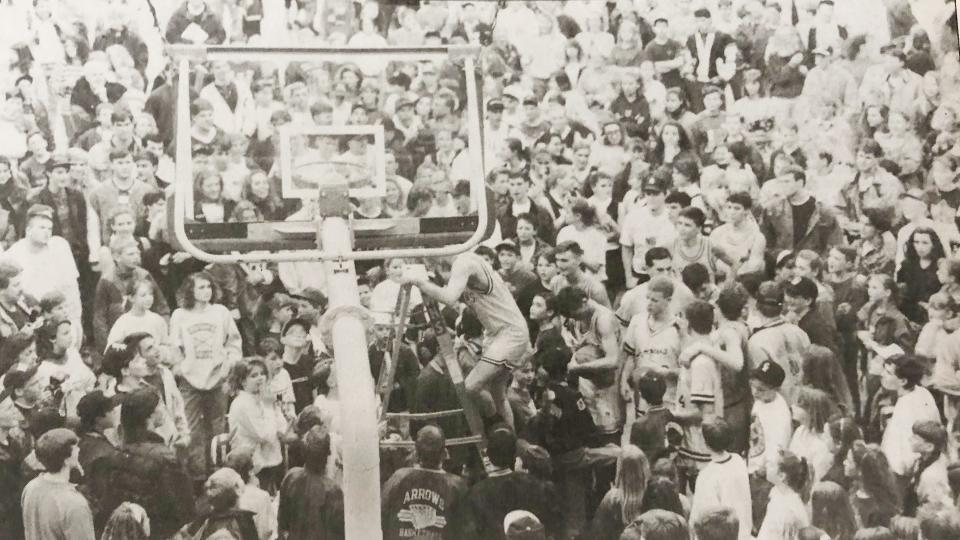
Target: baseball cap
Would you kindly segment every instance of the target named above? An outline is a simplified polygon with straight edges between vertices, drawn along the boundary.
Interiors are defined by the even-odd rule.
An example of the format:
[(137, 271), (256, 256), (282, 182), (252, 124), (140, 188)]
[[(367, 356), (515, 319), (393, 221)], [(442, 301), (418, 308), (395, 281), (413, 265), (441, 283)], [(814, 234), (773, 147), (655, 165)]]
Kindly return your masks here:
[(941, 448), (944, 446), (947, 440), (947, 433), (943, 426), (938, 421), (919, 421), (915, 423), (912, 428), (913, 433), (926, 441), (934, 444)]
[(52, 221), (54, 216), (54, 210), (49, 206), (41, 204), (33, 204), (28, 210), (27, 215), (28, 219), (36, 216), (44, 217)]
[(513, 510), (506, 515), (503, 522), (504, 530), (507, 539), (512, 540), (526, 540), (541, 539), (545, 538), (544, 533), (544, 528), (537, 516), (526, 510)]
[(4, 389), (11, 393), (14, 390), (23, 388), (37, 373), (37, 366), (25, 369), (15, 366), (6, 372), (3, 382)]
[(301, 291), (299, 295), (296, 295), (292, 298), (301, 298), (309, 302), (314, 308), (321, 308), (327, 305), (328, 300), (325, 294), (318, 289), (311, 287), (307, 287)]
[(758, 380), (763, 383), (772, 388), (779, 388), (785, 379), (785, 372), (781, 366), (770, 360), (766, 360), (751, 372), (751, 378)]
[(72, 163), (69, 155), (65, 153), (57, 153), (52, 155), (46, 165), (46, 170), (51, 171), (57, 168), (64, 168), (69, 169)]
[(281, 336), (285, 336), (294, 326), (299, 326), (303, 328), (305, 332), (309, 333), (311, 326), (310, 322), (303, 318), (294, 318), (290, 320), (282, 327)]
[(783, 292), (779, 285), (771, 281), (761, 283), (757, 292), (757, 304), (760, 305), (774, 307), (782, 307), (783, 301)]
[(511, 240), (505, 240), (496, 245), (496, 251), (498, 253), (502, 250), (509, 250), (519, 255), (520, 251), (519, 247)]
[(504, 109), (504, 105), (501, 99), (492, 99), (487, 103), (486, 108), (487, 111), (496, 112), (502, 112)]
[(121, 400), (116, 396), (109, 398), (104, 395), (99, 389), (88, 393), (81, 398), (77, 405), (77, 415), (83, 420), (93, 420), (104, 415), (119, 405)]
[(666, 193), (671, 186), (669, 181), (664, 176), (653, 174), (648, 177), (644, 182), (642, 186), (642, 192), (650, 192), (654, 191), (660, 193)]

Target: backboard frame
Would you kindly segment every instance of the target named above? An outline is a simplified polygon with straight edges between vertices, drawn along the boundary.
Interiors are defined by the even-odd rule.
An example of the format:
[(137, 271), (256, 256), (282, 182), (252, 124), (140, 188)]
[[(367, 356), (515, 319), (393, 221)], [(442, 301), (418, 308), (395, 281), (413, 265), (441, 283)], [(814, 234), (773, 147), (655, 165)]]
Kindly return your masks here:
[[(385, 234), (382, 242), (371, 242), (375, 248), (328, 251), (317, 245), (323, 216), (315, 216), (317, 226), (292, 235), (285, 235), (279, 230), (268, 231), (259, 226), (261, 237), (256, 240), (242, 239), (238, 231), (248, 228), (236, 223), (204, 224), (186, 222), (188, 196), (174, 196), (173, 220), (174, 236), (180, 248), (199, 259), (214, 263), (365, 260), (401, 257), (439, 257), (455, 255), (472, 249), (483, 241), (492, 228), (491, 205), (485, 186), (482, 151), (481, 116), (476, 78), (468, 75), (465, 79), (467, 98), (465, 110), (468, 129), (467, 151), (471, 162), (471, 199), (477, 214), (460, 218), (435, 218), (433, 225), (425, 218), (404, 218), (361, 220), (350, 222), (355, 245), (360, 230), (367, 228), (370, 235)], [(440, 47), (390, 48), (350, 48), (215, 46), (170, 45), (168, 51), (178, 64), (176, 155), (176, 190), (178, 194), (193, 193), (193, 168), (190, 135), (190, 62), (210, 60), (256, 60), (280, 62), (307, 61), (311, 58), (321, 61), (345, 62), (372, 55), (398, 61), (416, 62), (451, 59), (462, 60), (466, 74), (474, 74), (480, 48), (472, 45)], [(188, 224), (195, 231), (231, 230), (235, 234), (222, 241), (212, 235), (205, 241), (195, 242), (187, 233)], [(458, 242), (466, 233), (446, 230), (459, 223), (476, 226), (467, 239)], [(421, 231), (424, 222), (439, 231), (432, 236)], [(404, 247), (395, 244), (415, 240), (417, 247)]]

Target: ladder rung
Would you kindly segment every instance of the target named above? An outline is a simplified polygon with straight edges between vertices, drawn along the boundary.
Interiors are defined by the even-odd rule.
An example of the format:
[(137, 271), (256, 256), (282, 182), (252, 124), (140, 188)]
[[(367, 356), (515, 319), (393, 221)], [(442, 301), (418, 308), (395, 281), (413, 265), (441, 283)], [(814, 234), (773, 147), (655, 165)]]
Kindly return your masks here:
[(453, 409), (449, 410), (423, 413), (387, 413), (385, 418), (392, 419), (401, 419), (422, 420), (426, 420), (451, 416), (463, 413), (463, 409)]
[[(481, 436), (468, 436), (457, 438), (447, 439), (445, 445), (446, 447), (467, 445), (474, 444), (478, 444), (483, 441)], [(409, 448), (414, 446), (415, 442), (410, 440), (398, 441), (389, 441), (384, 440), (380, 441), (380, 448)]]

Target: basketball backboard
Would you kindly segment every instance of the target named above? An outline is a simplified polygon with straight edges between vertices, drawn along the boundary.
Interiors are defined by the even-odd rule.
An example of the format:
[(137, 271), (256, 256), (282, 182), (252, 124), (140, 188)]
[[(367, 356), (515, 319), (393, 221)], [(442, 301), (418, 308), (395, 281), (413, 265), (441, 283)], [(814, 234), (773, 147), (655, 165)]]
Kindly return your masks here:
[[(450, 255), (472, 249), (492, 232), (495, 222), (484, 185), (480, 101), (477, 80), (464, 74), (474, 73), (477, 47), (355, 49), (230, 47), (226, 46), (196, 47), (172, 46), (171, 53), (179, 64), (176, 146), (177, 183), (171, 207), (172, 228), (180, 248), (203, 260), (220, 262), (251, 261), (328, 260), (332, 258), (369, 259)], [(396, 170), (388, 170), (387, 161), (397, 161), (388, 145), (396, 149), (398, 129), (385, 130), (382, 119), (360, 123), (346, 123), (341, 113), (352, 110), (341, 97), (340, 77), (345, 69), (383, 86), (382, 95), (395, 91), (386, 72), (429, 71), (423, 67), (440, 66), (460, 81), (457, 112), (464, 155), (469, 161), (467, 178), (448, 178), (447, 197), (457, 179), (469, 182), (469, 202), (461, 201), (462, 213), (430, 213), (410, 216), (386, 211), (397, 191)], [(216, 153), (208, 159), (198, 143), (197, 115), (204, 107), (191, 100), (191, 88), (202, 87), (200, 98), (209, 93), (206, 86), (189, 76), (201, 66), (222, 79), (234, 78), (252, 86), (255, 94), (272, 83), (285, 88), (282, 98), (264, 93), (249, 98), (254, 127), (228, 125), (272, 155), (255, 175), (240, 170), (241, 183)], [(330, 216), (349, 217), (354, 247), (348, 255), (328, 253), (317, 246), (317, 218)], [(210, 203), (224, 199), (228, 190), (235, 199), (242, 199), (262, 181), (265, 175), (271, 197), (275, 198), (280, 211), (245, 211), (250, 205)], [(333, 209), (318, 199), (333, 186), (348, 187), (351, 206)], [(297, 108), (305, 88), (328, 88), (329, 94), (306, 94), (306, 101), (331, 106)], [(438, 193), (443, 193), (442, 180), (409, 179)], [(220, 176), (220, 195), (210, 196), (203, 190), (216, 184), (204, 176)], [(332, 123), (315, 122), (332, 109)], [(383, 66), (383, 76), (372, 72), (371, 61)], [(211, 213), (203, 210), (213, 204), (225, 207)], [(381, 104), (397, 97), (380, 95)], [(401, 188), (405, 197), (410, 191), (409, 183)], [(385, 208), (377, 214), (375, 199)], [(421, 92), (420, 99), (435, 99)], [(223, 114), (214, 107), (214, 116)]]

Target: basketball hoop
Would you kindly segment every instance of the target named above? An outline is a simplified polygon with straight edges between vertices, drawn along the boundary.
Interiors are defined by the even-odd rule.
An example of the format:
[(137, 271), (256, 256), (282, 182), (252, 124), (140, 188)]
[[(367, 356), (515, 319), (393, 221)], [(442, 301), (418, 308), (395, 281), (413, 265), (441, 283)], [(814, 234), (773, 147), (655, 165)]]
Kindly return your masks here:
[[(236, 46), (197, 46), (175, 45), (168, 48), (171, 56), (178, 61), (179, 77), (178, 88), (176, 150), (177, 178), (172, 217), (175, 240), (181, 249), (204, 261), (225, 263), (252, 262), (314, 261), (340, 259), (363, 260), (403, 257), (430, 257), (455, 255), (475, 248), (491, 231), (495, 220), (486, 194), (482, 152), (481, 119), (477, 83), (474, 77), (465, 77), (467, 100), (465, 112), (468, 129), (467, 151), (471, 162), (469, 182), (473, 214), (456, 218), (392, 218), (379, 220), (382, 224), (365, 229), (379, 232), (357, 236), (352, 222), (353, 248), (347, 252), (333, 252), (327, 247), (318, 250), (312, 242), (299, 242), (279, 233), (276, 228), (290, 230), (280, 222), (247, 224), (187, 223), (194, 173), (190, 127), (190, 63), (205, 60), (281, 62), (310, 61), (350, 62), (366, 56), (377, 56), (393, 61), (435, 61), (449, 59), (462, 60), (465, 73), (474, 74), (479, 48), (475, 46), (367, 49), (355, 48), (271, 48)], [(374, 138), (372, 170), (358, 171), (356, 164), (339, 163), (335, 160), (316, 158), (313, 172), (306, 171), (307, 161), (296, 165), (303, 170), (300, 177), (346, 177), (349, 184), (357, 184), (359, 192), (352, 192), (351, 196), (382, 194), (383, 156), (383, 126), (351, 126), (309, 128), (306, 132), (286, 128), (281, 135), (281, 165), (294, 170), (294, 162), (285, 160), (284, 147), (289, 153), (291, 136), (344, 136), (366, 134)], [(296, 171), (289, 169), (290, 187), (296, 192)], [(301, 199), (316, 198), (301, 191)], [(300, 187), (306, 189), (310, 181), (305, 181)], [(362, 178), (371, 171), (372, 179)]]

